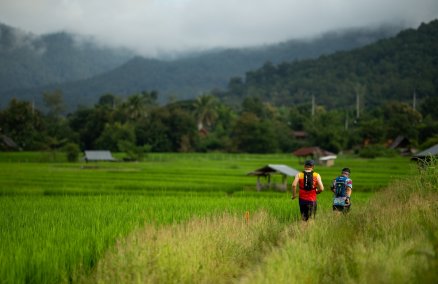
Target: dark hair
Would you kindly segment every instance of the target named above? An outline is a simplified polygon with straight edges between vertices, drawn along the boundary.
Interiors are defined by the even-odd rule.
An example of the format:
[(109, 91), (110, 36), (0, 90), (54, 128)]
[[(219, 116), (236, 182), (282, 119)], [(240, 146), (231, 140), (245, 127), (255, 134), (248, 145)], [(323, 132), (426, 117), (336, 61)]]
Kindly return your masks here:
[(343, 174), (345, 172), (350, 174), (351, 172), (349, 168), (343, 168), (342, 170)]
[(314, 166), (314, 161), (312, 160), (308, 160), (306, 161), (305, 161), (304, 165), (310, 167)]

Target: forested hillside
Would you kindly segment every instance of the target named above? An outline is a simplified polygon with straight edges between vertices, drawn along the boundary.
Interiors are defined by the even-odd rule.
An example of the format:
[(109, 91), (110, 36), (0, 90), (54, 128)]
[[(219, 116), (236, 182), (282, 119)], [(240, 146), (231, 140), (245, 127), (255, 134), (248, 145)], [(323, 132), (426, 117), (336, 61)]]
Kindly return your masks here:
[[(44, 72), (39, 73), (36, 66), (31, 64), (28, 76), (12, 75), (13, 72), (2, 70), (8, 74), (26, 82), (21, 83), (9, 78), (16, 85), (21, 85), (21, 89), (2, 93), (0, 105), (4, 105), (13, 97), (28, 100), (35, 100), (37, 104), (41, 105), (41, 94), (47, 91), (60, 90), (63, 94), (69, 110), (74, 110), (78, 104), (91, 105), (95, 103), (102, 94), (109, 93), (126, 96), (137, 92), (155, 90), (160, 92), (159, 101), (164, 104), (170, 97), (181, 99), (193, 98), (208, 90), (225, 88), (229, 79), (235, 76), (242, 76), (249, 70), (259, 68), (266, 62), (278, 63), (317, 57), (323, 54), (329, 54), (341, 50), (349, 50), (395, 34), (399, 28), (390, 27), (375, 29), (356, 29), (329, 33), (316, 39), (287, 41), (283, 43), (250, 48), (209, 50), (201, 53), (194, 53), (174, 60), (152, 59), (138, 56), (120, 67), (108, 72), (88, 79), (60, 84), (61, 79), (51, 80), (52, 84), (37, 88), (28, 88), (34, 80), (41, 81), (38, 76), (46, 76)], [(70, 59), (68, 52), (63, 52), (64, 56), (56, 56), (58, 61)], [(48, 66), (58, 67), (57, 62), (51, 62)], [(52, 37), (64, 37), (61, 35), (52, 35)], [(54, 53), (61, 52), (57, 48)], [(31, 78), (31, 73), (36, 75)]]
[[(1, 134), (12, 139), (16, 145), (0, 139), (0, 150), (48, 150), (69, 149), (77, 154), (80, 149), (103, 149), (127, 153), (129, 159), (141, 159), (146, 152), (201, 152), (216, 151), (261, 153), (290, 152), (302, 146), (318, 146), (335, 153), (346, 150), (353, 151), (364, 157), (395, 155), (397, 151), (387, 146), (402, 137), (408, 143), (398, 152), (409, 156), (417, 149), (424, 149), (438, 143), (437, 48), (438, 20), (421, 26), (416, 30), (405, 30), (392, 39), (387, 39), (360, 49), (323, 56), (318, 59), (276, 64), (266, 63), (263, 68), (247, 73), (245, 79), (232, 78), (228, 90), (223, 92), (214, 90), (190, 100), (176, 100), (163, 105), (159, 101), (161, 93), (152, 91), (135, 92), (125, 96), (110, 94), (100, 95), (97, 103), (66, 112), (72, 102), (81, 103), (80, 97), (68, 97), (61, 91), (46, 91), (42, 97), (45, 110), (29, 101), (12, 99), (0, 113), (0, 124)], [(131, 64), (139, 70), (144, 68), (145, 59), (137, 58)], [(133, 80), (129, 68), (120, 73), (121, 80)], [(89, 97), (90, 101), (97, 94), (100, 87), (89, 80), (95, 94)], [(161, 62), (148, 60), (148, 64), (157, 64), (156, 70), (160, 70)], [(77, 92), (81, 92), (81, 84), (71, 84)], [(314, 109), (310, 107), (311, 96), (315, 97)], [(411, 96), (415, 92), (417, 100), (415, 104)], [(175, 67), (169, 62), (168, 68), (173, 71)], [(359, 105), (355, 104), (356, 94), (359, 99)], [(117, 77), (112, 77), (117, 86)], [(297, 131), (304, 135), (297, 136)]]
[(133, 57), (132, 53), (125, 50), (108, 48), (98, 46), (92, 40), (62, 32), (39, 36), (2, 24), (0, 24), (0, 93), (11, 90), (36, 87), (44, 85), (88, 78), (113, 69), (126, 62)]
[(247, 72), (244, 79), (237, 77), (230, 80), (227, 91), (219, 94), (223, 100), (230, 103), (241, 102), (246, 96), (256, 96), (263, 100), (279, 105), (310, 103), (311, 96), (315, 96), (317, 104), (329, 107), (341, 107), (354, 106), (358, 95), (362, 104), (372, 106), (388, 100), (407, 101), (411, 102), (414, 90), (418, 100), (438, 95), (438, 19), (428, 24), (422, 24), (417, 30), (411, 29), (400, 32), (396, 37), (382, 40), (376, 43), (351, 51), (346, 51), (327, 56), (322, 56), (316, 60), (307, 60), (277, 64), (266, 64), (258, 70)]

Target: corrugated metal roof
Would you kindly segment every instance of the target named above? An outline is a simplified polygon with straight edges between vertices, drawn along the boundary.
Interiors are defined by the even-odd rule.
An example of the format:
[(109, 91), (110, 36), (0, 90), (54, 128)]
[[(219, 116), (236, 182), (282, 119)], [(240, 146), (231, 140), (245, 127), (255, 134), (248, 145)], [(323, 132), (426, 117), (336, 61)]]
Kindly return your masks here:
[(88, 150), (86, 151), (85, 152), (85, 160), (90, 161), (115, 161), (116, 159), (112, 157), (111, 152), (106, 150)]
[(18, 148), (18, 145), (9, 137), (5, 135), (1, 134), (0, 137), (1, 140), (4, 145), (11, 148)]
[(415, 157), (421, 157), (434, 156), (438, 154), (438, 144), (435, 145), (421, 152), (413, 156)]
[(298, 171), (285, 165), (269, 164), (262, 168), (256, 170), (252, 172), (248, 173), (248, 175), (264, 175), (277, 172), (288, 176), (295, 176), (298, 172)]
[(322, 161), (333, 160), (337, 158), (337, 156), (335, 155), (328, 155), (330, 156), (325, 156), (318, 159)]
[(270, 168), (274, 169), (279, 172), (289, 176), (295, 176), (298, 172), (298, 171), (285, 165), (273, 165), (271, 164), (267, 166), (272, 167)]

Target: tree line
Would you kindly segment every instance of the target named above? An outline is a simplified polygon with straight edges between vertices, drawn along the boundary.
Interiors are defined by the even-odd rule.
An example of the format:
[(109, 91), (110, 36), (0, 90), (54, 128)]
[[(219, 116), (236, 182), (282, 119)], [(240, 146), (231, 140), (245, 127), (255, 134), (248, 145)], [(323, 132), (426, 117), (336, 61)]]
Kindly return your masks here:
[[(408, 139), (413, 147), (423, 148), (438, 143), (438, 102), (437, 59), (438, 19), (428, 24), (423, 24), (416, 30), (405, 30), (392, 39), (386, 39), (363, 48), (321, 57), (317, 60), (305, 60), (298, 62), (274, 64), (266, 63), (262, 68), (246, 73), (245, 79), (237, 77), (230, 79), (226, 91), (214, 90), (191, 100), (176, 100), (163, 105), (158, 104), (159, 92), (145, 91), (122, 97), (110, 93), (102, 95), (94, 106), (80, 107), (75, 111), (65, 114), (66, 105), (61, 91), (46, 92), (42, 96), (45, 108), (40, 110), (30, 102), (12, 99), (7, 107), (0, 111), (0, 133), (14, 140), (20, 150), (55, 150), (68, 148), (77, 150), (100, 149), (126, 152), (131, 159), (139, 159), (145, 152), (204, 152), (215, 151), (261, 153), (290, 152), (302, 146), (318, 146), (335, 153), (351, 149), (362, 155), (370, 156), (391, 154), (385, 147), (390, 141), (402, 136)], [(297, 132), (306, 134), (297, 137)], [(9, 147), (3, 144), (3, 151)]]
[[(146, 91), (122, 98), (112, 94), (102, 95), (97, 104), (91, 107), (81, 107), (68, 115), (63, 114), (64, 109), (63, 96), (60, 90), (42, 95), (46, 107), (45, 111), (35, 108), (31, 102), (12, 99), (7, 107), (0, 111), (0, 133), (14, 140), (20, 150), (52, 150), (73, 149), (80, 150), (103, 149), (126, 153), (130, 159), (141, 159), (146, 152), (209, 152), (214, 151), (260, 153), (291, 152), (302, 146), (317, 146), (336, 153), (347, 150), (363, 151), (371, 147), (382, 149), (389, 140), (401, 135), (409, 139), (414, 146), (425, 146), (438, 142), (438, 115), (435, 107), (438, 103), (438, 97), (427, 97), (417, 109), (410, 105), (395, 101), (391, 101), (363, 112), (357, 117), (357, 112), (346, 109), (335, 109), (329, 110), (323, 105), (316, 103), (313, 108), (311, 102), (299, 104), (276, 106), (256, 96), (247, 96), (238, 107), (226, 104), (210, 93), (206, 93), (193, 100), (177, 101), (162, 105), (157, 104), (158, 92)], [(307, 134), (305, 138), (295, 136), (298, 130)], [(9, 149), (4, 144), (2, 150)]]

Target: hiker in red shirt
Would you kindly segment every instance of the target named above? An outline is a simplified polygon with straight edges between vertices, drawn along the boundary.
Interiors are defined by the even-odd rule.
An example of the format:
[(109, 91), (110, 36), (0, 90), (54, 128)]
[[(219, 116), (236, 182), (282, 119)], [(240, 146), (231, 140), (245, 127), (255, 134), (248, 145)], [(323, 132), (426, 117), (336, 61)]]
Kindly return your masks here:
[(307, 160), (304, 165), (304, 171), (300, 172), (296, 175), (294, 180), (292, 184), (292, 199), (296, 199), (296, 189), (299, 184), (299, 203), (301, 215), (303, 221), (307, 221), (310, 217), (315, 216), (317, 207), (317, 199), (316, 195), (322, 192), (324, 188), (320, 175), (314, 171), (314, 160)]

